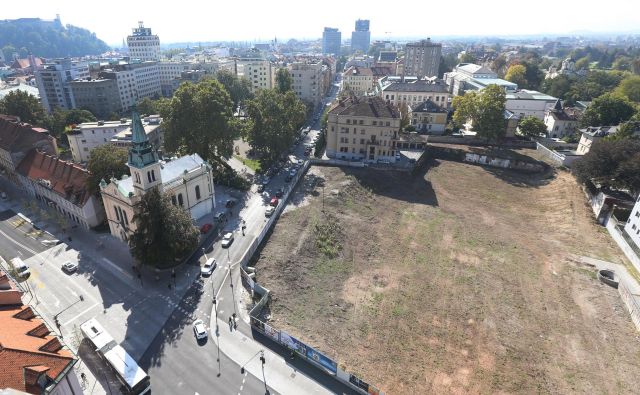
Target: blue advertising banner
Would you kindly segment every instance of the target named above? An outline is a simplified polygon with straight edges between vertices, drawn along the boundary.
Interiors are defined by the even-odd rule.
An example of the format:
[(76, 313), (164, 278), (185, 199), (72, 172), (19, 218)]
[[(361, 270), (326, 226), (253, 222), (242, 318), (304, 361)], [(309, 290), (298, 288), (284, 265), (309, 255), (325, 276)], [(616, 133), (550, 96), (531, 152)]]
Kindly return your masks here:
[(335, 362), (318, 351), (307, 345), (307, 357), (310, 361), (314, 362), (319, 365), (326, 369), (335, 375), (337, 370), (337, 363)]
[(306, 352), (307, 346), (284, 331), (280, 331), (280, 340), (282, 344), (306, 357)]

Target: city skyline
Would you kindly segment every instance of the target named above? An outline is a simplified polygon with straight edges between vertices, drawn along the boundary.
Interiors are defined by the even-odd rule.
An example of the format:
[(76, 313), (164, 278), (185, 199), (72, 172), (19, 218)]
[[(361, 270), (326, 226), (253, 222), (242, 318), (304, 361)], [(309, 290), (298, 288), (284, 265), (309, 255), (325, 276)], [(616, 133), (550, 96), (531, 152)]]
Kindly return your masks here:
[[(481, 10), (468, 0), (458, 1), (457, 13), (437, 18), (430, 17), (428, 25), (424, 23), (423, 13), (408, 12), (400, 17), (391, 16), (382, 9), (371, 8), (363, 9), (357, 4), (345, 4), (335, 1), (326, 1), (321, 9), (314, 10), (311, 20), (294, 11), (299, 4), (290, 0), (284, 0), (276, 8), (261, 2), (250, 2), (241, 10), (224, 3), (214, 6), (200, 5), (201, 12), (193, 12), (194, 8), (172, 8), (170, 14), (162, 8), (152, 8), (148, 2), (125, 2), (121, 0), (113, 0), (113, 6), (104, 8), (97, 12), (88, 12), (81, 2), (76, 0), (59, 1), (54, 3), (43, 0), (35, 0), (30, 3), (34, 11), (26, 11), (22, 8), (4, 10), (4, 19), (14, 19), (32, 17), (52, 20), (59, 13), (63, 24), (70, 24), (87, 29), (111, 46), (119, 46), (140, 20), (160, 37), (162, 45), (181, 42), (216, 41), (268, 41), (276, 37), (280, 39), (320, 39), (325, 26), (337, 28), (343, 33), (343, 41), (351, 36), (356, 19), (367, 19), (371, 21), (371, 39), (465, 36), (566, 35), (584, 33), (638, 33), (636, 12), (618, 12), (622, 8), (640, 11), (640, 6), (621, 0), (611, 0), (606, 8), (596, 7), (595, 1), (570, 1), (554, 4), (552, 9), (543, 6), (527, 10), (527, 24), (522, 22), (516, 10), (505, 10), (504, 5), (497, 1), (485, 1)], [(238, 18), (219, 17), (236, 13)]]

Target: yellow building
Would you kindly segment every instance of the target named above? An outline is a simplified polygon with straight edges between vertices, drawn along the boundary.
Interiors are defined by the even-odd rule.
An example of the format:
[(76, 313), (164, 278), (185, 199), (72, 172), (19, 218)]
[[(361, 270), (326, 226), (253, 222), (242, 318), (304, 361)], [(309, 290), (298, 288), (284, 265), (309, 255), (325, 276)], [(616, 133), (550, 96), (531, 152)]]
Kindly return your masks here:
[(447, 110), (430, 100), (427, 100), (417, 105), (416, 105), (411, 108), (411, 125), (413, 125), (418, 133), (435, 134), (442, 134), (444, 133), (447, 121)]
[(341, 100), (328, 112), (326, 155), (331, 158), (350, 160), (363, 160), (367, 162), (388, 161), (392, 163), (396, 161), (396, 143), (400, 129), (400, 112), (395, 106), (378, 97), (363, 97), (359, 98), (352, 96)]

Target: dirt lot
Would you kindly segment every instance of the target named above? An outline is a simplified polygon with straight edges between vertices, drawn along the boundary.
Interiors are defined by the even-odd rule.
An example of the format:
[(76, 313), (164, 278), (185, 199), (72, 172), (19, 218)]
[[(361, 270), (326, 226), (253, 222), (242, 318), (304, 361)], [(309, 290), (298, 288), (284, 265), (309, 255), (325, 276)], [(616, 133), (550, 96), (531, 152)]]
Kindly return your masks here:
[[(307, 177), (304, 197), (300, 193), (279, 221), (257, 262), (259, 282), (273, 291), (272, 323), (323, 351), (389, 394), (448, 393), (637, 393), (637, 379), (640, 375), (640, 339), (616, 291), (599, 283), (592, 272), (573, 263), (573, 253), (622, 263), (624, 259), (604, 229), (597, 226), (578, 186), (569, 174), (561, 171), (549, 179), (447, 161), (434, 161), (426, 173), (414, 176), (315, 166)], [(321, 212), (323, 182), (325, 213)]]

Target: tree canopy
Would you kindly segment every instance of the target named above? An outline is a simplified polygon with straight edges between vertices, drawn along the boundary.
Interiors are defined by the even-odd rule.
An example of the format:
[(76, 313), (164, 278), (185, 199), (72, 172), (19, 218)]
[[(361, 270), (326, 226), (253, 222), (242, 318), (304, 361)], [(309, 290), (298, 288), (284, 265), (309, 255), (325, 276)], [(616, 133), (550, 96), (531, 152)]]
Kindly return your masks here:
[(241, 103), (253, 97), (251, 90), (251, 83), (245, 78), (240, 78), (230, 71), (225, 69), (221, 69), (216, 72), (215, 77), (224, 87), (229, 94), (235, 108)]
[(582, 182), (591, 181), (602, 186), (617, 189), (636, 191), (640, 191), (640, 141), (631, 139), (611, 140), (604, 139), (595, 142), (592, 146), (587, 154), (574, 162), (573, 170), (578, 179)]
[(630, 75), (622, 80), (616, 89), (615, 92), (621, 95), (626, 96), (630, 100), (637, 103), (640, 102), (640, 76), (636, 75)]
[(292, 90), (293, 80), (291, 75), (286, 68), (280, 68), (277, 72), (275, 77), (276, 81), (276, 88), (280, 93), (284, 93), (288, 91)]
[(198, 153), (203, 159), (211, 161), (218, 160), (220, 156), (230, 156), (233, 151), (233, 141), (239, 134), (239, 125), (233, 117), (233, 106), (230, 96), (222, 84), (215, 79), (206, 79), (196, 84), (188, 82), (181, 84), (166, 107), (160, 109), (163, 117), (163, 128), (165, 136), (164, 144), (166, 151), (184, 154)]
[(128, 150), (124, 148), (112, 146), (111, 143), (94, 148), (90, 153), (90, 157), (87, 166), (90, 175), (87, 181), (87, 188), (90, 192), (96, 194), (99, 190), (99, 184), (102, 179), (108, 182), (113, 177), (120, 179), (122, 175), (128, 173), (128, 168), (126, 164), (128, 159)]
[(129, 241), (132, 256), (143, 265), (158, 267), (169, 267), (177, 264), (197, 247), (199, 235), (198, 229), (193, 225), (190, 214), (187, 210), (173, 205), (169, 197), (160, 193), (157, 188), (153, 188), (145, 194), (135, 206), (136, 214), (133, 219), (137, 227)]
[(44, 109), (40, 103), (37, 97), (23, 91), (15, 90), (8, 93), (0, 102), (0, 113), (10, 115), (18, 116), (23, 122), (42, 127), (47, 127), (47, 115)]
[(615, 126), (630, 119), (635, 114), (635, 107), (626, 97), (611, 93), (607, 93), (594, 99), (592, 104), (586, 109), (581, 119), (582, 126)]
[(453, 106), (455, 110), (453, 118), (455, 123), (459, 125), (465, 124), (467, 120), (472, 120), (473, 124), (473, 130), (476, 131), (478, 137), (490, 140), (498, 140), (504, 136), (506, 132), (506, 127), (504, 115), (506, 99), (504, 91), (498, 85), (491, 85), (479, 92), (466, 92), (464, 95), (455, 97), (453, 102)]
[(257, 152), (261, 153), (266, 164), (265, 168), (282, 154), (286, 152), (292, 143), (299, 127), (303, 124), (306, 114), (306, 108), (303, 102), (297, 97), (293, 91), (288, 91), (283, 94), (274, 89), (265, 89), (260, 91), (255, 98), (247, 102), (247, 113), (250, 119), (250, 124), (246, 131), (249, 143)]
[(531, 137), (539, 137), (546, 134), (547, 130), (546, 126), (544, 122), (538, 118), (534, 116), (524, 116), (520, 121), (518, 127), (519, 132), (524, 136)]
[(63, 26), (59, 21), (46, 21), (38, 19), (26, 20), (6, 20), (0, 21), (0, 46), (6, 59), (12, 59), (13, 53), (17, 52), (22, 59), (30, 53), (39, 56), (50, 58), (71, 56), (75, 57), (100, 54), (109, 50), (107, 44), (96, 37), (95, 33), (82, 28), (70, 25)]
[(569, 104), (573, 104), (577, 101), (590, 101), (597, 97), (602, 95), (615, 89), (625, 77), (625, 73), (614, 71), (600, 71), (594, 70), (588, 72), (586, 78), (577, 79), (562, 75), (552, 79), (545, 79), (541, 85), (541, 91), (564, 100)]
[(518, 85), (519, 88), (526, 88), (528, 84), (526, 77), (526, 70), (525, 66), (518, 64), (514, 64), (509, 67), (505, 76), (505, 80), (512, 82)]

